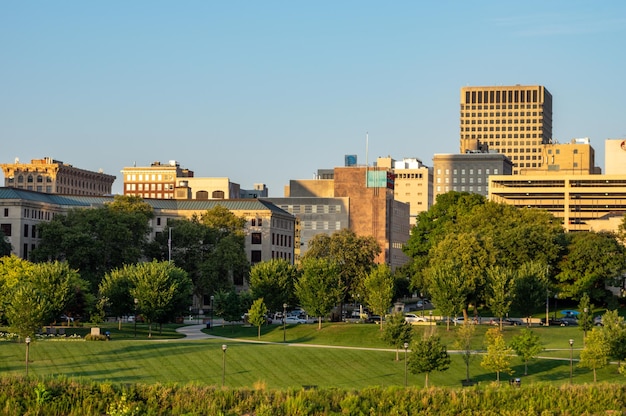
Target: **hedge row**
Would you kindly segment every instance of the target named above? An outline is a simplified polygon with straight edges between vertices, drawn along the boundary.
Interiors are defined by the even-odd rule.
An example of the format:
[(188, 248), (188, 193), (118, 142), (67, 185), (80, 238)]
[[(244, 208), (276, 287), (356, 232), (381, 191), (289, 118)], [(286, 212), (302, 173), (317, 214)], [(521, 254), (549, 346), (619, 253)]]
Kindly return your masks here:
[(119, 385), (107, 383), (88, 383), (62, 378), (39, 380), (11, 377), (0, 378), (0, 413), (4, 415), (227, 415), (285, 416), (298, 415), (382, 415), (391, 416), (425, 414), (450, 415), (555, 415), (626, 414), (626, 386), (611, 384), (560, 386), (547, 385), (511, 386), (507, 384), (469, 387), (460, 389), (434, 388), (429, 389), (390, 387), (373, 387), (358, 391), (339, 389), (310, 389), (266, 390), (263, 385), (253, 389), (233, 389), (195, 385)]

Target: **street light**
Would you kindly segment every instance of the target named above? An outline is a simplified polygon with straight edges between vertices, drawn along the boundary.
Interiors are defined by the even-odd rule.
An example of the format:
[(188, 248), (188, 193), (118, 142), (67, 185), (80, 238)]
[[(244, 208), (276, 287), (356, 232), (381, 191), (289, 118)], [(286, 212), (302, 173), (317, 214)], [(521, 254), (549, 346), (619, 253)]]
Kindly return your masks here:
[(286, 311), (287, 305), (285, 302), (283, 305), (283, 314), (282, 318), (283, 322), (283, 341), (285, 344), (286, 340)]
[(26, 367), (26, 377), (28, 377), (28, 373), (29, 357), (29, 346), (31, 342), (31, 338), (30, 337), (26, 337), (25, 339), (26, 349), (26, 359), (25, 363)]
[(138, 299), (136, 298), (134, 298), (134, 315), (135, 313), (134, 320), (134, 336), (136, 339), (137, 333), (137, 311)]
[(408, 385), (407, 378), (407, 368), (408, 370), (407, 361), (407, 352), (409, 345), (406, 341), (403, 346), (404, 346), (405, 356), (405, 368), (404, 381), (405, 389)]
[(573, 347), (574, 341), (573, 339), (569, 339), (570, 351), (570, 384), (572, 384), (573, 374)]
[(226, 355), (227, 345), (225, 344), (222, 345), (223, 357), (223, 364), (222, 383), (222, 387), (224, 387), (225, 383), (225, 375)]
[(210, 326), (209, 331), (213, 326), (213, 311), (214, 297), (212, 294), (210, 297)]

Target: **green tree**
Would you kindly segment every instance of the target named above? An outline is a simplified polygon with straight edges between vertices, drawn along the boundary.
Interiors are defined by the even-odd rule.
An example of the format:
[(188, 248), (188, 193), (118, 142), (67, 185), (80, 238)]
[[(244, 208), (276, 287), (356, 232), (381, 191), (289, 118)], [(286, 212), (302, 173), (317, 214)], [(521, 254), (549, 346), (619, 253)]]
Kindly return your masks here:
[(114, 269), (105, 275), (99, 286), (99, 293), (100, 299), (104, 302), (103, 305), (109, 311), (110, 315), (114, 316), (118, 318), (118, 329), (121, 331), (122, 317), (128, 315), (135, 315), (135, 304), (134, 299), (131, 293), (132, 284), (130, 276), (126, 269)]
[(307, 250), (303, 256), (303, 260), (312, 258), (321, 259), (326, 259), (339, 265), (339, 281), (342, 292), (341, 300), (345, 301), (362, 294), (362, 281), (374, 266), (376, 257), (382, 250), (376, 240), (370, 236), (357, 236), (352, 230), (345, 228), (330, 235), (324, 234), (318, 234), (309, 241)]
[(270, 311), (280, 311), (285, 303), (291, 305), (296, 303), (294, 286), (299, 274), (297, 267), (282, 259), (272, 259), (272, 260), (261, 262), (256, 264), (251, 268), (250, 275), (250, 290), (254, 298), (263, 298)]
[(7, 306), (5, 311), (10, 327), (18, 334), (23, 337), (31, 336), (35, 334), (48, 320), (52, 313), (52, 306), (48, 299), (47, 295), (29, 281), (25, 281), (12, 288), (10, 295), (12, 302)]
[(233, 287), (231, 290), (224, 290), (220, 291), (215, 295), (214, 306), (215, 314), (227, 322), (234, 322), (240, 320), (243, 313), (246, 309), (242, 304), (241, 297)]
[(98, 287), (100, 281), (108, 271), (136, 262), (142, 257), (150, 231), (149, 222), (153, 214), (150, 206), (133, 197), (118, 196), (112, 203), (100, 208), (86, 209), (82, 208), (70, 210), (66, 215), (57, 215), (49, 222), (39, 223), (41, 240), (37, 247), (31, 251), (31, 259), (36, 262), (44, 262), (52, 260), (67, 261), (72, 269), (80, 270), (82, 278), (88, 281), (93, 288)]
[(485, 335), (487, 350), (481, 362), (481, 366), (488, 370), (496, 372), (497, 382), (500, 382), (500, 373), (505, 372), (512, 375), (513, 370), (510, 368), (512, 349), (507, 346), (502, 333), (498, 327), (488, 329)]
[(492, 266), (487, 269), (486, 303), (494, 315), (499, 318), (499, 326), (502, 331), (502, 320), (505, 315), (509, 313), (515, 294), (515, 284), (516, 274), (514, 270), (503, 266)]
[(456, 332), (456, 338), (454, 344), (455, 348), (461, 351), (461, 356), (464, 363), (466, 367), (466, 381), (469, 382), (470, 380), (470, 364), (472, 360), (474, 355), (471, 347), (473, 338), (475, 333), (476, 326), (466, 321)]
[(613, 311), (608, 311), (603, 315), (602, 320), (603, 325), (602, 330), (605, 335), (605, 338), (608, 340), (610, 351), (608, 355), (619, 362), (626, 360), (626, 324), (623, 317), (618, 315), (618, 310), (611, 310)]
[(418, 374), (425, 373), (425, 387), (428, 387), (429, 381), (429, 374), (434, 371), (444, 371), (449, 368), (451, 361), (446, 346), (442, 344), (438, 336), (433, 335), (420, 340), (414, 340), (411, 344), (411, 352), (408, 359), (408, 367), (412, 374)]
[(594, 328), (588, 335), (583, 349), (580, 354), (580, 359), (579, 366), (591, 369), (593, 372), (595, 383), (597, 380), (597, 369), (603, 368), (608, 364), (611, 350), (610, 343), (606, 336), (606, 332), (598, 328)]
[(622, 276), (626, 268), (626, 248), (619, 243), (615, 235), (605, 232), (589, 232), (568, 233), (567, 238), (567, 253), (559, 264), (560, 272), (556, 277), (558, 279), (561, 293), (566, 297), (578, 299), (586, 292), (589, 296), (591, 301), (608, 302), (613, 295), (606, 290), (606, 286), (620, 286), (622, 282)]
[[(517, 278), (515, 281), (515, 297), (511, 308), (518, 312), (523, 316), (528, 318), (541, 306), (545, 306), (546, 298), (550, 288), (548, 277), (548, 268), (544, 263), (538, 262), (528, 262), (521, 265), (517, 271)], [(527, 319), (529, 326), (531, 320)]]
[(300, 302), (309, 315), (318, 317), (318, 329), (321, 329), (321, 319), (330, 313), (332, 309), (341, 299), (342, 293), (339, 280), (339, 265), (327, 259), (306, 258), (301, 262), (302, 271), (302, 275), (295, 285), (296, 295)]
[(268, 310), (264, 302), (263, 298), (259, 298), (253, 302), (252, 306), (248, 311), (248, 319), (250, 323), (258, 328), (258, 339), (260, 339), (261, 333), (261, 326), (266, 323), (266, 317)]
[(130, 291), (131, 296), (137, 300), (137, 306), (140, 312), (149, 324), (149, 338), (152, 334), (152, 326), (153, 322), (162, 323), (178, 315), (186, 312), (192, 289), (192, 284), (185, 271), (168, 262), (151, 261), (153, 262), (125, 266), (120, 273), (126, 273), (132, 284)]
[(538, 336), (533, 331), (528, 328), (525, 328), (516, 336), (511, 341), (511, 347), (519, 357), (523, 360), (525, 368), (524, 373), (525, 377), (528, 373), (528, 362), (536, 357), (543, 349)]
[[(455, 280), (460, 284), (458, 288), (454, 290), (456, 294), (462, 295), (462, 311), (466, 320), (468, 316), (467, 311), (470, 303), (478, 304), (485, 285), (485, 265), (488, 264), (488, 253), (481, 245), (475, 234), (471, 233), (465, 233), (461, 234), (449, 235), (442, 239), (430, 252), (430, 268), (436, 268), (445, 265), (451, 264), (456, 274)], [(429, 286), (429, 292), (434, 296), (432, 284), (433, 282), (432, 277), (428, 280)]]
[(380, 316), (380, 330), (383, 331), (383, 318), (390, 308), (394, 293), (394, 278), (388, 265), (384, 264), (380, 264), (373, 268), (364, 280), (363, 284), (364, 288), (365, 302), (372, 311)]
[(469, 286), (458, 271), (458, 265), (451, 262), (447, 262), (431, 268), (429, 272), (428, 280), (429, 290), (433, 302), (444, 316), (448, 317), (447, 324), (447, 330), (450, 330), (450, 322), (449, 317), (455, 316), (462, 310), (467, 298), (467, 294), (469, 290)]
[(390, 345), (396, 349), (396, 361), (399, 361), (399, 349), (404, 347), (404, 343), (410, 343), (413, 335), (413, 331), (412, 327), (405, 319), (403, 313), (396, 312), (391, 315), (387, 324), (384, 329), (381, 337), (383, 341)]
[(427, 211), (418, 214), (415, 226), (411, 228), (411, 235), (403, 250), (411, 260), (409, 267), (412, 286), (415, 291), (426, 292), (428, 288), (426, 271), (429, 265), (429, 251), (448, 234), (450, 229), (459, 217), (471, 211), (474, 207), (485, 203), (486, 199), (482, 195), (451, 191), (447, 193), (438, 195), (435, 204)]

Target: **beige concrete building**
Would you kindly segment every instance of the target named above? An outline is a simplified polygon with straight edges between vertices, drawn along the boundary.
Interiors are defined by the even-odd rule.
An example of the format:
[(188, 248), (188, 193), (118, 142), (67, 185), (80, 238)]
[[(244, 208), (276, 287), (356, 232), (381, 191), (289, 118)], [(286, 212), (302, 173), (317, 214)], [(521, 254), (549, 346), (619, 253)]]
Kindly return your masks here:
[(521, 208), (525, 207), (545, 209), (561, 220), (566, 231), (611, 230), (618, 223), (614, 218), (626, 215), (626, 175), (556, 175), (490, 176), (489, 197), (492, 201), (513, 205)]
[(451, 191), (475, 193), (480, 194), (486, 197), (489, 195), (489, 177), (492, 175), (511, 175), (513, 167), (512, 163), (505, 155), (497, 153), (478, 153), (452, 154), (435, 154), (433, 158), (434, 184), (434, 194), (435, 202), (437, 196)]
[(175, 199), (197, 199), (201, 200), (218, 199), (240, 199), (240, 185), (232, 182), (227, 177), (217, 178), (203, 178), (191, 177), (189, 178), (177, 179)]
[(605, 172), (607, 175), (622, 174), (626, 174), (626, 139), (607, 139), (605, 142)]
[(30, 163), (20, 163), (17, 158), (14, 163), (1, 164), (5, 177), (4, 186), (53, 194), (84, 195), (106, 195), (111, 194), (112, 185), (116, 177), (111, 175), (77, 168), (71, 165), (48, 157), (41, 159), (32, 159)]
[(408, 203), (410, 207), (410, 222), (411, 226), (415, 225), (416, 218), (420, 213), (428, 210), (433, 202), (433, 169), (423, 165), (421, 160), (416, 158), (406, 158), (397, 161), (389, 157), (379, 157), (376, 163), (376, 167), (390, 169), (394, 172), (394, 199), (403, 202)]
[(506, 155), (513, 163), (513, 174), (518, 174), (521, 168), (538, 168), (542, 166), (540, 145), (550, 143), (552, 136), (552, 96), (544, 86), (516, 86), (496, 86), (466, 87), (461, 88), (460, 101), (460, 152), (490, 150)]
[(193, 171), (181, 168), (178, 162), (173, 160), (166, 164), (157, 161), (146, 167), (125, 167), (122, 172), (124, 182), (123, 189), (123, 195), (139, 196), (143, 198), (166, 199), (175, 199), (175, 189), (179, 180), (183, 178), (188, 179), (194, 176)]
[(541, 166), (536, 168), (519, 168), (519, 174), (526, 175), (553, 175), (551, 174), (566, 175), (601, 174), (601, 169), (595, 165), (595, 150), (591, 147), (589, 138), (576, 138), (567, 143), (552, 143), (541, 145), (540, 149), (541, 153)]

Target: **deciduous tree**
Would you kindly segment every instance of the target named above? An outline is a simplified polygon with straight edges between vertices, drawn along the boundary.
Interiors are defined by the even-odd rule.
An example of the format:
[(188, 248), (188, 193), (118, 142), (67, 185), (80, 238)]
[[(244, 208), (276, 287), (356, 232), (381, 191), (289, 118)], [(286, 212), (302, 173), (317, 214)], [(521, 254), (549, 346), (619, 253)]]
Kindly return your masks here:
[(525, 377), (528, 373), (528, 362), (536, 357), (543, 349), (538, 336), (533, 331), (528, 328), (525, 328), (516, 336), (511, 341), (511, 347), (519, 357), (523, 360), (525, 368), (524, 373)]
[(603, 368), (608, 365), (611, 349), (609, 340), (607, 339), (606, 332), (599, 328), (594, 328), (587, 336), (585, 346), (581, 352), (579, 366), (591, 369), (593, 372), (595, 383), (597, 380), (597, 370)]
[(514, 371), (510, 368), (512, 349), (507, 346), (502, 333), (499, 328), (494, 327), (487, 330), (485, 337), (487, 352), (483, 357), (481, 362), (481, 366), (488, 370), (496, 372), (497, 379), (495, 380), (500, 381), (500, 373), (505, 372), (510, 374)]
[(472, 348), (471, 349), (476, 326), (466, 321), (457, 331), (454, 346), (461, 351), (461, 355), (462, 359), (465, 364), (466, 368), (466, 381), (469, 382), (470, 380), (470, 363), (474, 356)]
[(302, 274), (295, 286), (296, 295), (300, 302), (309, 315), (318, 317), (318, 329), (321, 329), (321, 318), (328, 315), (334, 306), (341, 300), (342, 294), (339, 278), (339, 265), (327, 259), (306, 258), (301, 262)]
[(380, 330), (383, 331), (383, 318), (390, 308), (394, 292), (394, 278), (388, 265), (384, 264), (380, 264), (373, 268), (364, 280), (363, 284), (364, 288), (365, 302), (374, 313), (380, 315)]
[(495, 316), (499, 318), (499, 324), (501, 330), (502, 328), (502, 320), (505, 315), (509, 313), (515, 294), (515, 283), (516, 275), (515, 271), (507, 267), (501, 266), (492, 266), (487, 269), (487, 279), (485, 300), (487, 305)]
[(252, 325), (257, 326), (258, 330), (258, 337), (260, 340), (261, 332), (261, 326), (266, 323), (266, 317), (268, 310), (264, 302), (263, 298), (259, 298), (254, 301), (251, 307), (248, 311), (248, 320)]
[(295, 304), (295, 291), (294, 287), (299, 275), (297, 267), (282, 259), (272, 259), (272, 260), (261, 262), (256, 264), (251, 268), (250, 275), (250, 290), (254, 298), (263, 298), (270, 311), (280, 311), (284, 303), (291, 305)]
[(434, 371), (444, 371), (449, 368), (451, 361), (446, 346), (442, 344), (440, 338), (436, 334), (419, 340), (414, 340), (411, 344), (411, 352), (408, 359), (408, 367), (412, 374), (418, 374), (425, 373), (425, 387), (428, 387), (429, 381), (429, 374)]
[(404, 347), (404, 343), (410, 343), (413, 335), (413, 328), (405, 319), (403, 313), (397, 312), (391, 315), (388, 322), (383, 331), (382, 338), (386, 343), (396, 348), (396, 361), (399, 361), (399, 349)]

